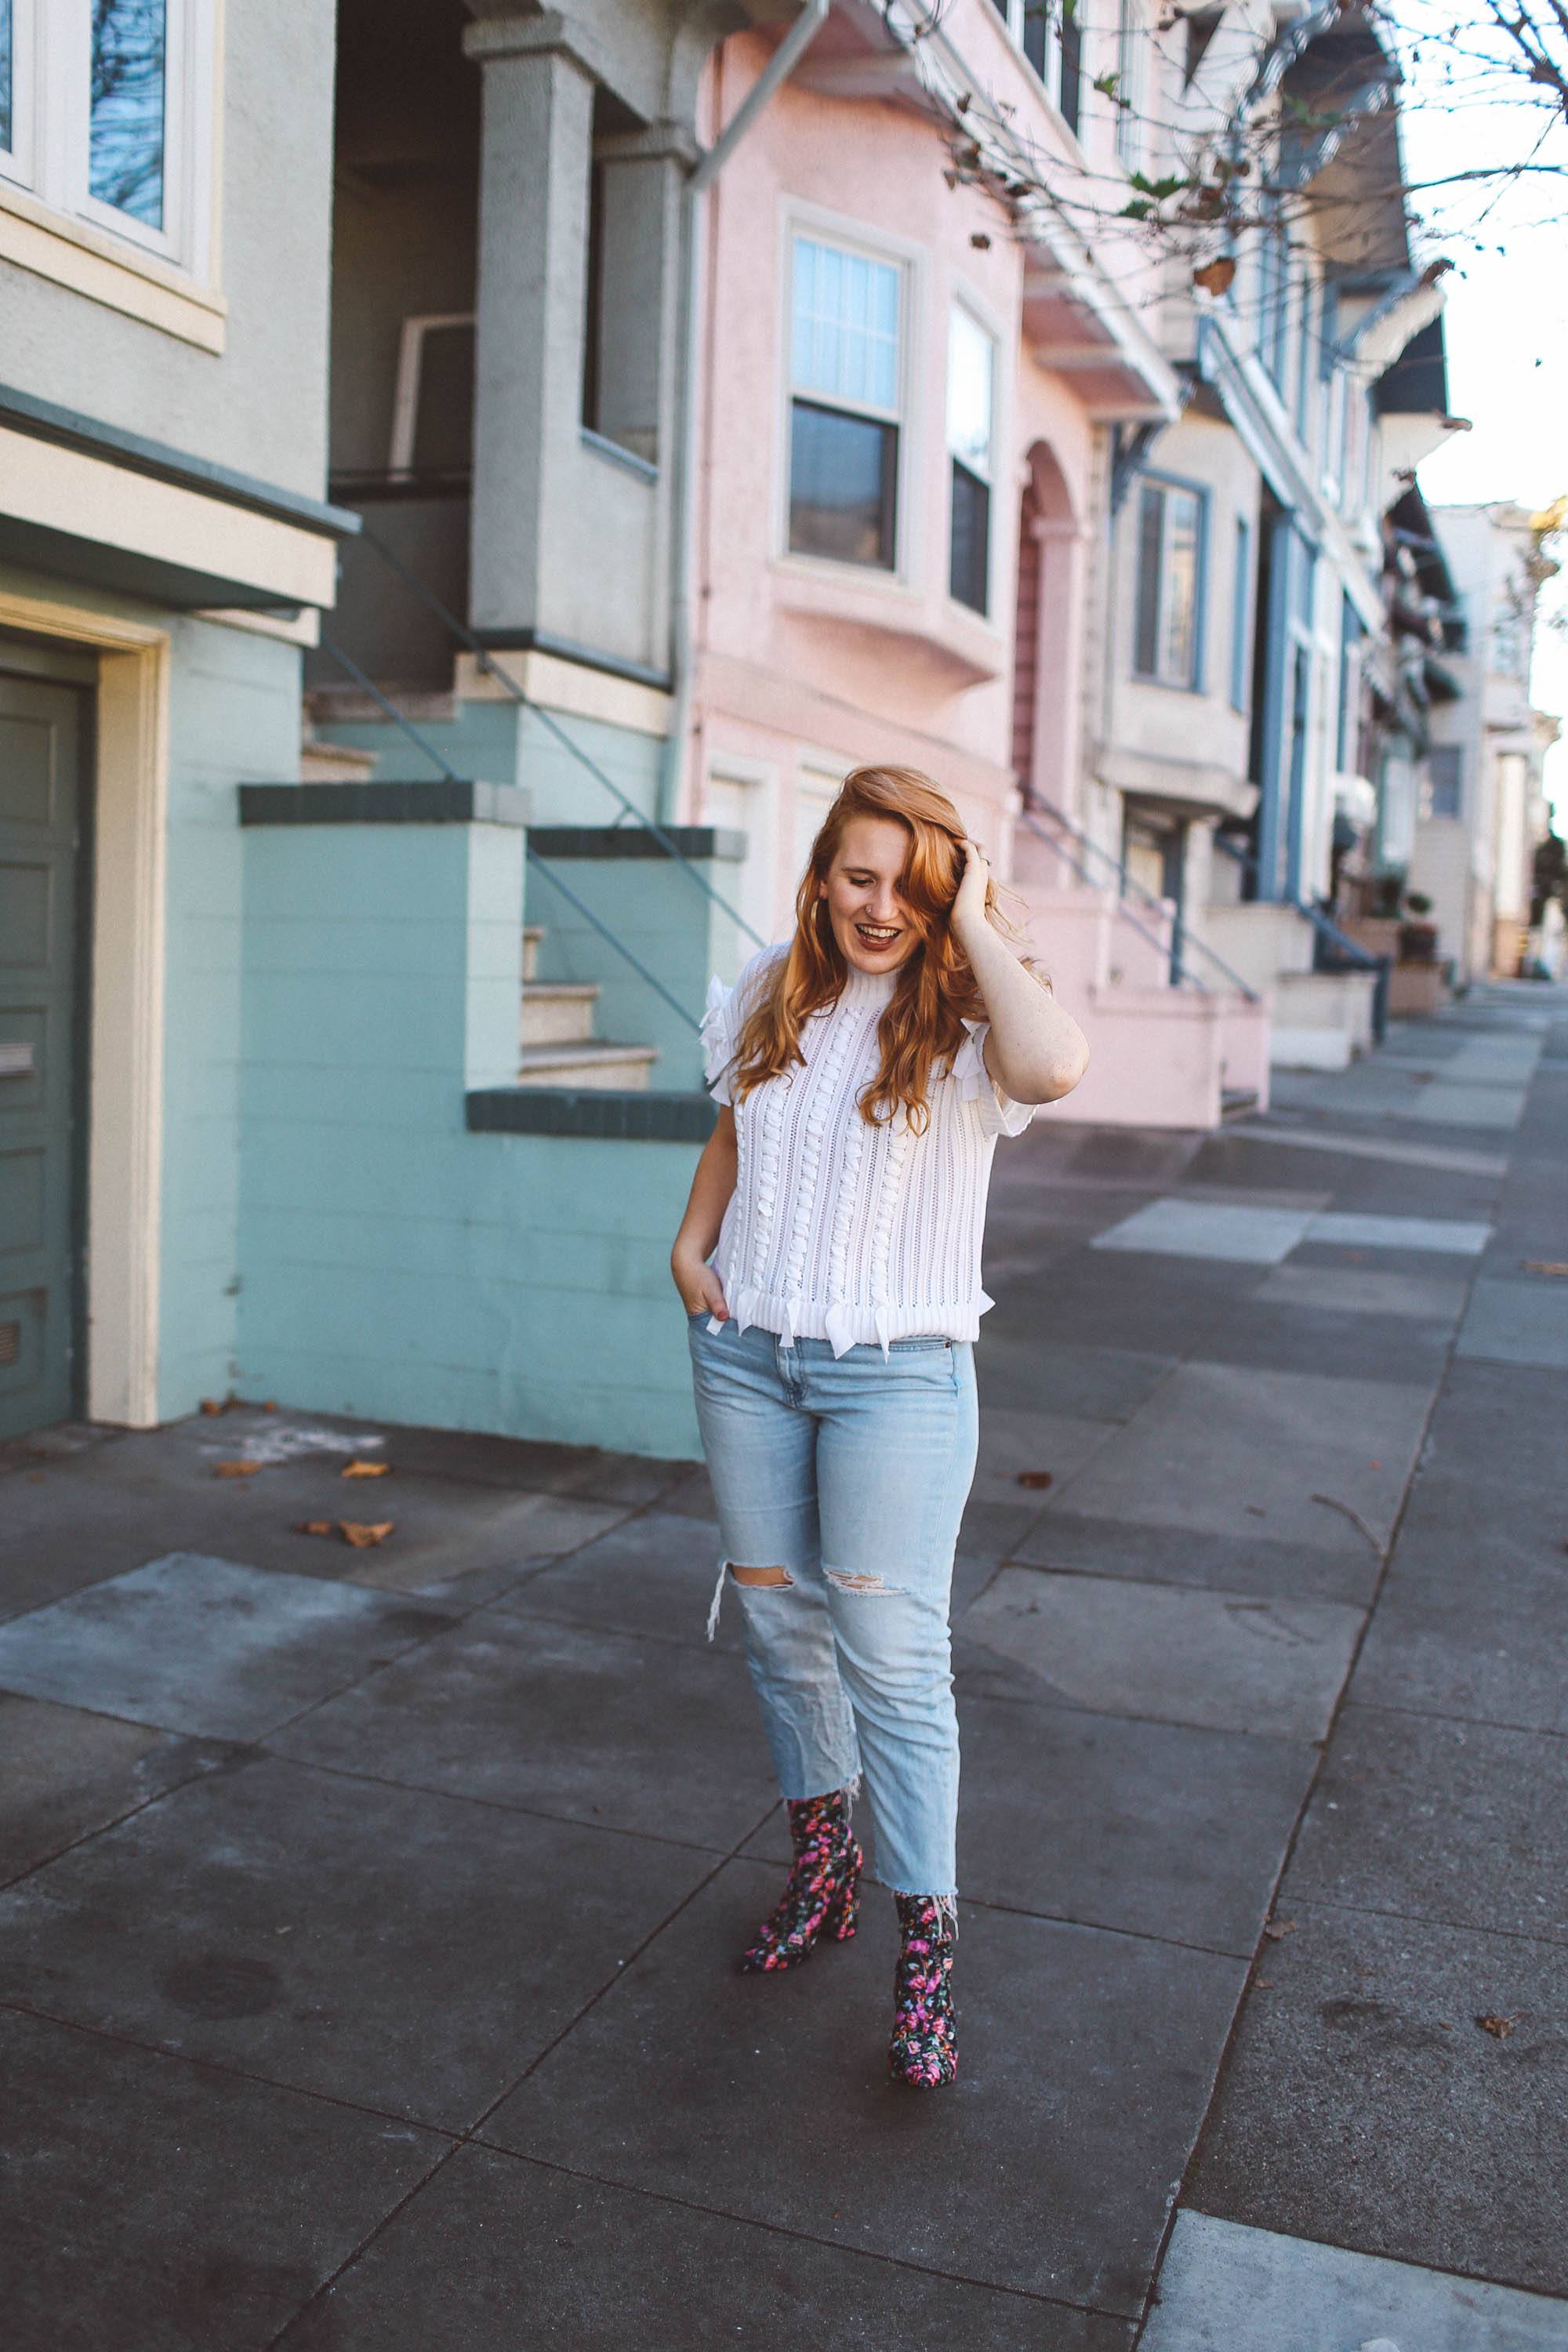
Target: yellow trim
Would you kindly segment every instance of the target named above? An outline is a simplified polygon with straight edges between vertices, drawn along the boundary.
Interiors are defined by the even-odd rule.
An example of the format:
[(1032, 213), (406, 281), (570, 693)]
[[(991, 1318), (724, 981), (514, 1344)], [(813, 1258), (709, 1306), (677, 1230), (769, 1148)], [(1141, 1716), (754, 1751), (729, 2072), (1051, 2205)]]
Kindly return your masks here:
[(335, 600), (336, 545), (329, 537), (54, 443), (0, 426), (0, 511), (19, 520), (270, 592), (279, 603), (327, 607)]
[[(535, 650), (497, 651), (493, 660), (533, 700), (562, 713), (597, 720), (632, 731), (663, 739), (668, 734), (672, 699), (670, 693)], [(457, 656), (454, 691), (460, 700), (514, 700), (501, 681), (480, 668), (474, 656), (465, 652)]]
[(216, 355), (224, 352), (227, 305), (220, 293), (196, 286), (184, 273), (153, 255), (134, 249), (87, 222), (62, 215), (24, 191), (0, 182), (0, 257)]
[(163, 1140), (169, 639), (164, 632), (90, 610), (0, 592), (0, 625), (98, 649), (95, 891), (93, 910), (87, 1276), (89, 1327), (86, 1408), (91, 1420), (145, 1428), (157, 1423)]

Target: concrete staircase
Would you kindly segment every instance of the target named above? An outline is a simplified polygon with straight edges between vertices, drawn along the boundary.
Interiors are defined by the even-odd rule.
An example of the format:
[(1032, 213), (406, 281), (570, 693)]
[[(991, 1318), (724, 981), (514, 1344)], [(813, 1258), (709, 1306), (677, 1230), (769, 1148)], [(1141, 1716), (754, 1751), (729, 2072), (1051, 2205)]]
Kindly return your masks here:
[(1269, 1057), (1276, 1066), (1338, 1071), (1372, 1047), (1374, 973), (1314, 971), (1315, 937), (1311, 921), (1295, 907), (1283, 902), (1211, 903), (1205, 914), (1205, 935), (1217, 950), (1253, 987), (1271, 992), (1275, 1008)]
[(600, 987), (595, 982), (543, 982), (536, 976), (544, 933), (542, 926), (527, 926), (523, 937), (523, 983), (521, 1009), (518, 1083), (525, 1087), (646, 1090), (658, 1050), (651, 1045), (622, 1045), (595, 1039), (595, 1031)]
[(1062, 1002), (1081, 1022), (1089, 1044), (1090, 1066), (1081, 1085), (1050, 1109), (1051, 1121), (1206, 1131), (1268, 1104), (1269, 1003), (1225, 987), (1173, 988), (1168, 981), (1173, 907), (1137, 908), (1135, 927), (1113, 883), (1100, 887), (1067, 872), (1063, 850), (1037, 834), (1020, 831), (1014, 837), (1010, 888), (1025, 901), (1034, 946)]

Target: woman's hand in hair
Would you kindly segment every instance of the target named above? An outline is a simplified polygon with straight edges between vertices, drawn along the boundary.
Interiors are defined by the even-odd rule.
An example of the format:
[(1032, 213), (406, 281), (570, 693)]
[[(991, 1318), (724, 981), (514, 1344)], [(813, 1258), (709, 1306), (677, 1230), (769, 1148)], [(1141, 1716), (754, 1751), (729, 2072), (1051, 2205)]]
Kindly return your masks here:
[(985, 894), (990, 877), (984, 851), (974, 842), (965, 842), (965, 867), (950, 918), (952, 932), (969, 960), (990, 1024), (984, 1058), (990, 1076), (1016, 1102), (1038, 1104), (1055, 1100), (1073, 1090), (1089, 1065), (1088, 1046), (1079, 1027), (1023, 962), (985, 914)]
[(991, 877), (988, 857), (982, 845), (970, 838), (962, 843), (965, 863), (949, 919), (961, 943), (968, 952), (968, 931), (986, 922), (986, 898)]

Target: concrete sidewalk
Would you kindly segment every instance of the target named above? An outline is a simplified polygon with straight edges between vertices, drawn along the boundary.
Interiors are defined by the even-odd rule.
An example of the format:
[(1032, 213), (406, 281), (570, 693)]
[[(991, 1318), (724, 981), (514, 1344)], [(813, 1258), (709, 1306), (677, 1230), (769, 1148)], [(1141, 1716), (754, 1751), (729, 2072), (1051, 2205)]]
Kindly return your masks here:
[[(9, 2162), (0, 2185), (0, 2299), (12, 2352), (493, 2352), (496, 2347), (836, 2346), (973, 2352), (1533, 2352), (1568, 2346), (1562, 2152), (1568, 2096), (1568, 999), (1516, 987), (1398, 1031), (1375, 1063), (1283, 1085), (1268, 1118), (1210, 1139), (1051, 1127), (999, 1153), (981, 1365), (985, 1434), (954, 1595), (964, 1780), (959, 2085), (922, 2101), (882, 2075), (894, 1945), (890, 1903), (873, 1893), (858, 1940), (778, 1980), (731, 1969), (788, 1851), (732, 1622), (703, 1644), (716, 1540), (700, 1469), (240, 1409), (143, 1437), (65, 1430), (9, 1452), (0, 1486), (0, 2032)], [(298, 1534), (299, 1521), (395, 1522), (378, 1547)], [(350, 1454), (393, 1464), (385, 1478), (343, 1481)]]

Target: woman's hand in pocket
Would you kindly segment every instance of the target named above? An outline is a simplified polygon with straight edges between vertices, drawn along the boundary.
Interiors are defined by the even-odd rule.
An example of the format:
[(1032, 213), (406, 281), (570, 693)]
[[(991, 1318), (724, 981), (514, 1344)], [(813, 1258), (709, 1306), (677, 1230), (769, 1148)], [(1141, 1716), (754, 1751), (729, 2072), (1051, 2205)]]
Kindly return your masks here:
[(709, 1313), (721, 1321), (729, 1320), (729, 1310), (719, 1276), (711, 1265), (702, 1259), (693, 1260), (678, 1246), (671, 1258), (671, 1268), (676, 1286), (689, 1316)]

